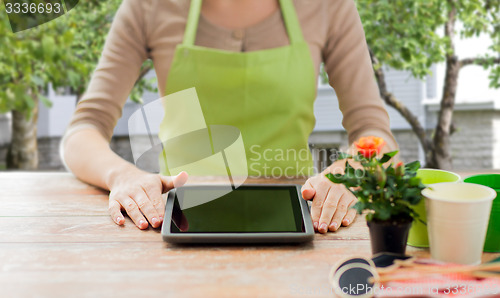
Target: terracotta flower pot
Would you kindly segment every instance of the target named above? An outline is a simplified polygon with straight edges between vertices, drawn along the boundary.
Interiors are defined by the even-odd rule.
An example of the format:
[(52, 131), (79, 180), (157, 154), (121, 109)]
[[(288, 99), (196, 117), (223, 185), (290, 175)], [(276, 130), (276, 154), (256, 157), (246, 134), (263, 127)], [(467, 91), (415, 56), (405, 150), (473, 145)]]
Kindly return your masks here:
[(411, 218), (403, 218), (403, 219), (380, 221), (376, 220), (366, 221), (369, 228), (372, 251), (373, 254), (384, 252), (389, 252), (404, 255), (405, 253), (409, 231), (412, 223)]

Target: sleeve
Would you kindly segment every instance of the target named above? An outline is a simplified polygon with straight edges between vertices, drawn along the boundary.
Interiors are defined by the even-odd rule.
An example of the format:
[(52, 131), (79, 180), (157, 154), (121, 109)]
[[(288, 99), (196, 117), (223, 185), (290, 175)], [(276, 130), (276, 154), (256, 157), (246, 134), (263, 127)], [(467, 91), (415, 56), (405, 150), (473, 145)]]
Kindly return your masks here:
[(361, 21), (353, 0), (332, 1), (333, 5), (330, 5), (328, 14), (330, 21), (325, 44), (322, 54), (330, 85), (334, 88), (338, 98), (340, 109), (343, 115), (342, 123), (348, 134), (350, 145), (361, 136), (375, 135), (384, 138), (388, 146), (392, 150), (397, 148), (397, 144), (391, 132), (390, 127), (389, 117), (382, 100), (376, 83)]
[(75, 131), (86, 128), (93, 128), (99, 131), (106, 139), (110, 140), (115, 126), (122, 113), (122, 109), (138, 77), (142, 63), (146, 60), (148, 55), (145, 20), (145, 5), (150, 1), (138, 0), (123, 0), (114, 18), (103, 49), (98, 65), (93, 74), (87, 90), (78, 104), (69, 126), (63, 139), (67, 139)]

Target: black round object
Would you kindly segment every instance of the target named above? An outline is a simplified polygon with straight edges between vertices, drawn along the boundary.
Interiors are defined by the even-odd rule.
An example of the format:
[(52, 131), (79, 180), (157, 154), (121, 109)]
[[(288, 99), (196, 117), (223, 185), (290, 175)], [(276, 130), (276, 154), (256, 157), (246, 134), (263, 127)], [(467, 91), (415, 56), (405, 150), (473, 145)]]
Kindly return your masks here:
[(343, 262), (339, 265), (335, 271), (336, 272), (346, 265), (350, 264), (357, 263), (365, 264), (369, 266), (372, 266), (372, 262), (362, 257), (354, 257)]
[(352, 263), (344, 266), (335, 273), (333, 283), (336, 294), (342, 297), (371, 297), (375, 294), (374, 283), (369, 279), (378, 276), (374, 268), (362, 263)]

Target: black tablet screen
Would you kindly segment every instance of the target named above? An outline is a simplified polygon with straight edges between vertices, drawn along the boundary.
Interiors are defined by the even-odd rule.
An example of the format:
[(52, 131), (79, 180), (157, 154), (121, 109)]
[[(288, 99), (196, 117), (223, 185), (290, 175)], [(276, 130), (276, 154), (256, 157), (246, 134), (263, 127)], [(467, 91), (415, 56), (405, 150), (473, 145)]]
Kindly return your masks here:
[(221, 190), (210, 186), (190, 186), (177, 189), (173, 208), (171, 228), (172, 233), (252, 233), (273, 232), (303, 232), (304, 228), (297, 190), (295, 186), (285, 187), (270, 187), (242, 186), (221, 196), (215, 195)]

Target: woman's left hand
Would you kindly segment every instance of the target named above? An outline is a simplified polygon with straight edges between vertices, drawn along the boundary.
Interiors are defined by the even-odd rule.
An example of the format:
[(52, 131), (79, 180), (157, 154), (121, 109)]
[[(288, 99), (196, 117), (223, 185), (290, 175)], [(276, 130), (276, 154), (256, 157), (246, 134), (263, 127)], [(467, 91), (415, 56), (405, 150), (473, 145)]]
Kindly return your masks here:
[(325, 177), (325, 173), (309, 178), (301, 188), (302, 195), (305, 200), (312, 200), (311, 213), (314, 229), (321, 233), (325, 233), (329, 231), (336, 231), (341, 225), (348, 226), (353, 222), (356, 216), (356, 210), (350, 208), (357, 202), (357, 198), (342, 184), (336, 184), (332, 182)]

